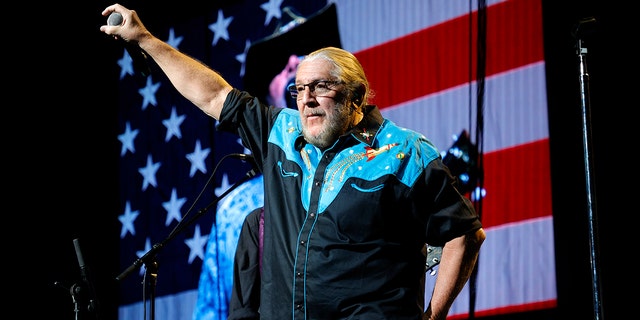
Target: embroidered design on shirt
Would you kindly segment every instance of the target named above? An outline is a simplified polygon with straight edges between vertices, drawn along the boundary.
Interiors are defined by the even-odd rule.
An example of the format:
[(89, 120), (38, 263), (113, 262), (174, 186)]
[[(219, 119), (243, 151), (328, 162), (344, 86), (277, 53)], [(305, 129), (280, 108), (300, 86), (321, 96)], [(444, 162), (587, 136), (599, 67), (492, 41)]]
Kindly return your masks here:
[(310, 174), (307, 177), (307, 179), (311, 178), (312, 169), (308, 153), (306, 149), (304, 148), (300, 150), (300, 154), (302, 158), (307, 170)]
[(351, 155), (340, 161), (328, 168), (325, 180), (326, 190), (331, 190), (335, 187), (333, 185), (335, 180), (338, 179), (338, 182), (342, 182), (346, 173), (347, 169), (357, 162), (365, 158), (369, 161), (374, 158), (378, 155), (389, 150), (393, 147), (398, 145), (398, 143), (392, 143), (394, 144), (389, 144), (377, 149), (369, 147), (365, 147), (365, 152), (361, 153), (356, 153)]
[(369, 142), (371, 137), (374, 135), (372, 134), (367, 132), (365, 127), (365, 129), (359, 134), (368, 142)]
[(339, 182), (342, 182), (347, 169), (357, 162), (365, 158), (365, 153), (357, 153), (349, 156), (328, 168), (327, 173), (325, 177), (325, 183), (326, 187), (325, 190), (332, 190), (334, 181), (339, 172)]
[(278, 161), (278, 163), (277, 163), (280, 169), (281, 175), (284, 177), (297, 177), (298, 175), (297, 173), (293, 172), (289, 172), (285, 171), (285, 170), (282, 166), (282, 161)]
[(391, 143), (393, 144), (388, 144), (380, 148), (376, 149), (369, 147), (365, 147), (368, 162), (380, 154), (384, 152), (388, 151), (393, 147), (398, 145), (398, 143)]

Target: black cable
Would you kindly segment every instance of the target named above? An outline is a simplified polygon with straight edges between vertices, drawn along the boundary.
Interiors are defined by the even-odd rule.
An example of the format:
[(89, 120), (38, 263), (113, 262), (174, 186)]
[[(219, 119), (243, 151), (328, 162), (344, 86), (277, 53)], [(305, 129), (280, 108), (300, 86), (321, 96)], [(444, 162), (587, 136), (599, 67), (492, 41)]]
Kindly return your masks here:
[[(475, 136), (477, 151), (476, 167), (477, 175), (477, 182), (475, 190), (472, 193), (472, 199), (477, 213), (480, 220), (482, 220), (482, 206), (484, 178), (483, 157), (484, 116), (484, 103), (486, 70), (486, 41), (487, 7), (486, 0), (478, 0), (477, 17), (477, 39), (476, 46), (477, 52), (476, 63), (476, 132)], [(475, 308), (477, 293), (477, 278), (480, 256), (478, 258), (472, 272), (469, 282), (470, 295), (469, 304), (469, 319), (475, 319)]]
[(168, 237), (171, 237), (181, 229), (182, 221), (185, 221), (186, 217), (190, 215), (196, 205), (204, 193), (208, 188), (211, 184), (220, 166), (227, 158), (232, 157), (241, 159), (245, 160), (251, 157), (245, 154), (235, 153), (224, 155), (216, 165), (211, 175), (196, 198), (192, 203), (192, 204), (183, 216), (181, 221), (176, 226), (172, 231)]

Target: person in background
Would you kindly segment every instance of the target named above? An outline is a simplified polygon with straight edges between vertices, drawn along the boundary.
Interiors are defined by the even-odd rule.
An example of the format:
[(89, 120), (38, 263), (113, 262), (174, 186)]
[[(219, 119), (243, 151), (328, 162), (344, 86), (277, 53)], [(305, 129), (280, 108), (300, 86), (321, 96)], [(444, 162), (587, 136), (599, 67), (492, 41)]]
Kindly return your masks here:
[[(398, 126), (383, 116), (377, 106), (368, 103), (373, 94), (362, 66), (354, 55), (342, 49), (331, 47), (322, 48), (303, 57), (297, 66), (295, 84), (287, 88), (297, 105), (297, 110), (267, 105), (247, 92), (232, 87), (219, 73), (156, 37), (144, 26), (136, 12), (114, 3), (102, 11), (103, 17), (117, 11), (124, 18), (121, 26), (100, 25), (101, 32), (140, 46), (167, 76), (177, 91), (205, 113), (219, 121), (218, 129), (236, 133), (251, 151), (264, 177), (264, 234), (262, 251), (259, 311), (261, 319), (392, 319), (396, 320), (445, 319), (452, 304), (470, 278), (486, 235), (470, 200), (458, 192), (456, 179), (442, 161), (439, 151), (424, 135)], [(443, 248), (437, 279), (429, 302), (423, 310), (418, 303), (425, 266), (425, 257), (421, 252), (425, 243)]]
[(299, 57), (295, 55), (291, 55), (288, 60), (288, 62), (281, 72), (276, 75), (269, 85), (269, 94), (267, 98), (267, 102), (275, 106), (288, 107), (292, 106), (295, 109), (295, 102), (291, 103), (289, 99), (285, 99), (290, 96), (288, 95), (287, 88), (293, 78), (295, 78), (295, 71), (299, 62)]
[(262, 246), (264, 221), (263, 216), (264, 210), (262, 206), (251, 211), (244, 219), (240, 232), (234, 258), (233, 271), (233, 281), (232, 292), (229, 304), (229, 309), (228, 320), (256, 320), (260, 319), (259, 309), (260, 303), (260, 282)]

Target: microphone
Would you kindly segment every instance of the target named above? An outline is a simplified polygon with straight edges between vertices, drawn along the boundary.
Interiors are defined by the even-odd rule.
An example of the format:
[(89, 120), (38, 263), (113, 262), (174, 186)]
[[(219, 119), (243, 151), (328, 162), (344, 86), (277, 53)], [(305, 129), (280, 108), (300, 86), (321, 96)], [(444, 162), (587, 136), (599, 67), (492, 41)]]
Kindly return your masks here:
[[(80, 246), (79, 239), (75, 238), (77, 239), (73, 239), (73, 242), (79, 266), (80, 267), (81, 277), (83, 281), (86, 285), (89, 292), (89, 304), (86, 309), (91, 312), (98, 312), (98, 302), (96, 296), (95, 289), (93, 285), (92, 279), (89, 272), (89, 269), (85, 262)], [(79, 288), (75, 288), (79, 290)]]
[[(120, 39), (124, 44), (124, 46), (130, 56), (132, 60), (134, 69), (138, 71), (141, 75), (145, 77), (150, 74), (150, 67), (149, 69), (147, 54), (136, 44)], [(123, 21), (123, 17), (120, 13), (116, 12), (112, 12), (109, 16), (107, 20), (107, 25), (112, 26), (117, 26), (122, 25)]]
[(245, 161), (255, 161), (253, 155), (247, 154), (234, 153), (229, 155), (231, 156), (238, 159)]
[(589, 17), (587, 18), (581, 19), (574, 27), (572, 31), (572, 36), (575, 38), (579, 38), (583, 35), (585, 35), (589, 34), (594, 31), (596, 20), (594, 17)]
[(246, 174), (248, 175), (246, 176), (250, 176), (252, 177), (258, 174), (256, 173), (261, 171), (260, 170), (258, 166), (254, 156), (249, 154), (234, 153), (228, 155), (232, 157), (239, 159), (243, 161), (248, 162), (251, 164), (252, 170)]

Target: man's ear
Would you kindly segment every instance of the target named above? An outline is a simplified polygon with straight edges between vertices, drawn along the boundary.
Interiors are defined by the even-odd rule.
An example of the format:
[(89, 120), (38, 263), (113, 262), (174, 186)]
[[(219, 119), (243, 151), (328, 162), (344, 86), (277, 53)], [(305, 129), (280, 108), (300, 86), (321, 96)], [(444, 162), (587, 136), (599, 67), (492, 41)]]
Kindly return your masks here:
[(362, 99), (364, 95), (364, 87), (365, 86), (361, 85), (353, 92), (353, 101), (357, 104), (359, 105), (362, 101)]

